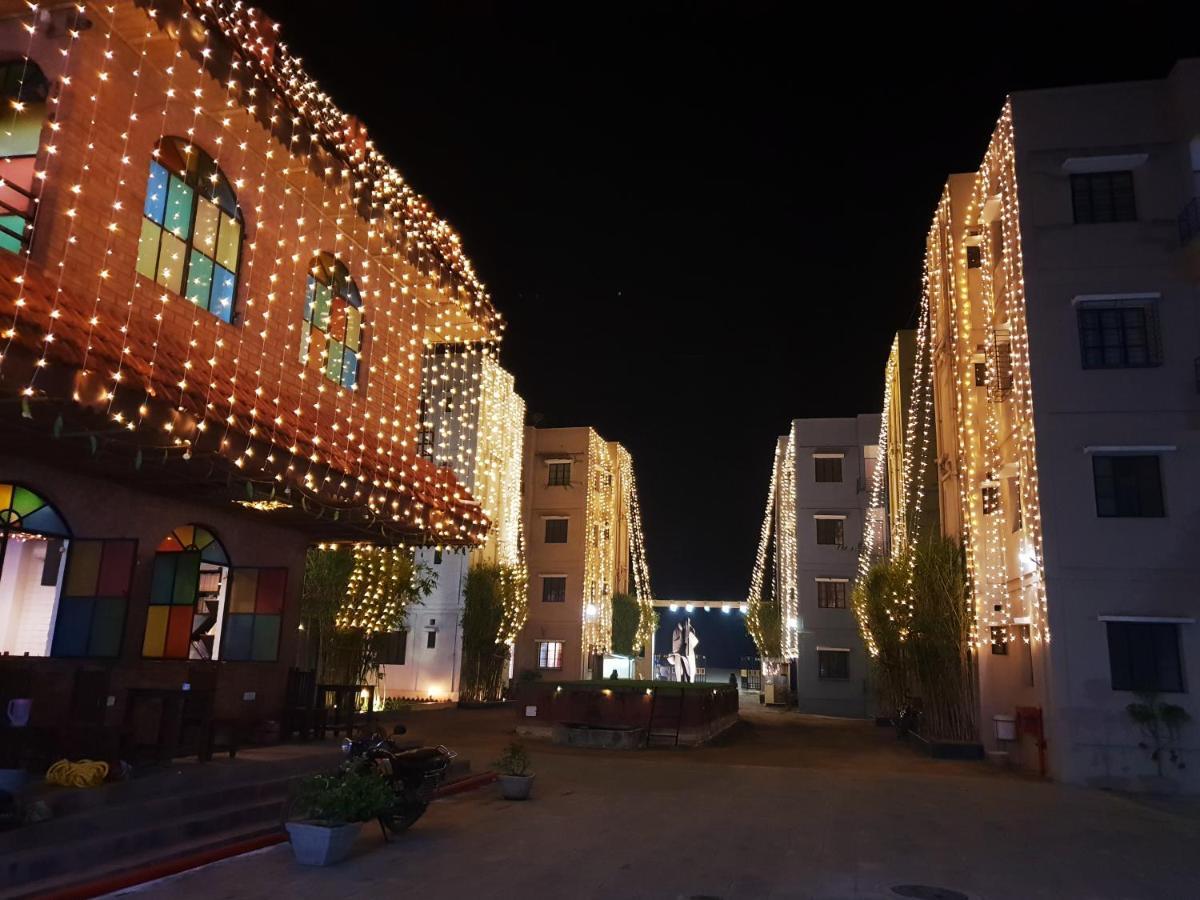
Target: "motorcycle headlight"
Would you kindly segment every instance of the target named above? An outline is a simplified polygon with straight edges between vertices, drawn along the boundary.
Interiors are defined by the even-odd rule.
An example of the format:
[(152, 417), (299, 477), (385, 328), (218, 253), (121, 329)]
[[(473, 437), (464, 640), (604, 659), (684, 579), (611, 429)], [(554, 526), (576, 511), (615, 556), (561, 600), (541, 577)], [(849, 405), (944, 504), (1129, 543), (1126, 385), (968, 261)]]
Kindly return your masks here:
[(353, 747), (353, 742), (348, 738), (343, 740), (341, 747), (343, 754), (348, 756), (351, 754)]

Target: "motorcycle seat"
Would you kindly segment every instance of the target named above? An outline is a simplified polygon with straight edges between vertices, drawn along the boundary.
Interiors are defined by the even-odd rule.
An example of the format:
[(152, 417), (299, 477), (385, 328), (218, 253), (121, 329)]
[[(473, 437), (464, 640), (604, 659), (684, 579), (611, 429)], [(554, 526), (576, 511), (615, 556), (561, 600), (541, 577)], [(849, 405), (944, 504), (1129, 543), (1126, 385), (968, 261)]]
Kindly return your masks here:
[(394, 765), (406, 768), (427, 771), (439, 768), (444, 765), (444, 757), (438, 749), (426, 747), (400, 752), (394, 758)]

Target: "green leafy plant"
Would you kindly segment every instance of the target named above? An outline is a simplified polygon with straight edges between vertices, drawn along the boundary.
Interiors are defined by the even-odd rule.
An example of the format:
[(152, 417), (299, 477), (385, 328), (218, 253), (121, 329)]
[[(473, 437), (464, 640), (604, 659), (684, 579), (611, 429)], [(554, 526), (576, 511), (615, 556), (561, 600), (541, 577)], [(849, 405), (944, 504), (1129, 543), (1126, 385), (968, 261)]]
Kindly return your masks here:
[(641, 612), (635, 598), (625, 593), (615, 593), (612, 597), (612, 628), (611, 645), (613, 653), (625, 656), (632, 656), (641, 618)]
[(505, 747), (501, 756), (492, 765), (502, 774), (510, 776), (526, 776), (530, 774), (531, 759), (524, 745), (519, 741), (513, 741)]
[(519, 581), (515, 572), (509, 567), (481, 563), (471, 568), (467, 576), (462, 638), (462, 675), (460, 685), (460, 698), (473, 702), (491, 701), (501, 699), (508, 658), (508, 647), (504, 640), (504, 631), (512, 610), (518, 608), (523, 600), (523, 590), (518, 597)]
[(1183, 707), (1161, 701), (1154, 692), (1139, 693), (1140, 701), (1128, 704), (1126, 710), (1129, 717), (1139, 728), (1143, 737), (1138, 746), (1142, 749), (1149, 751), (1151, 760), (1156, 764), (1157, 774), (1163, 776), (1164, 762), (1181, 771), (1187, 767), (1181, 756), (1178, 745), (1183, 727), (1192, 719)]
[(320, 824), (331, 826), (367, 821), (380, 815), (395, 803), (395, 796), (391, 786), (378, 772), (352, 770), (332, 775), (315, 775), (304, 779), (297, 785), (292, 806), (292, 818), (312, 820)]

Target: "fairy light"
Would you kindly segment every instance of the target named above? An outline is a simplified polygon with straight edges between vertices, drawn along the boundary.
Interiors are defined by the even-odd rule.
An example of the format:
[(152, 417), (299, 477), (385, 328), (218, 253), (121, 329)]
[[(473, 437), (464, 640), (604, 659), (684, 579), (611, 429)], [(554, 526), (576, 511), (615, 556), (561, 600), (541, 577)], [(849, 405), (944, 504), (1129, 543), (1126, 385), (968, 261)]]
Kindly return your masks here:
[[(260, 13), (233, 0), (191, 0), (179, 7), (77, 4), (97, 26), (81, 40), (76, 28), (51, 32), (39, 25), (37, 5), (29, 5), (27, 66), (42, 51), (61, 54), (37, 175), (59, 187), (48, 240), (38, 244), (36, 269), (23, 254), (18, 296), (3, 301), (5, 350), (17, 339), (43, 363), (96, 369), (99, 396), (82, 396), (77, 382), (75, 399), (108, 410), (114, 431), (143, 432), (138, 445), (222, 458), (234, 465), (240, 480), (301, 489), (292, 505), (350, 513), (369, 527), (390, 523), (422, 540), (471, 545), (483, 541), (489, 519), (447, 468), (432, 467), (415, 457), (417, 392), (427, 351), (440, 345), (466, 346), (466, 360), (453, 369), (455, 434), (449, 437), (445, 458), (468, 464), (479, 450), (467, 437), (481, 397), (469, 363), (494, 356), (505, 327), (455, 234), (309, 76)], [(232, 180), (247, 220), (238, 280), (239, 325), (218, 324), (202, 311), (179, 306), (187, 298), (135, 278), (130, 261), (141, 220), (147, 160), (154, 136), (179, 135), (211, 156)], [(312, 375), (297, 384), (299, 278), (314, 251), (331, 246), (362, 284), (367, 340), (358, 373), (368, 372), (365, 390), (320, 384)], [(57, 120), (77, 56), (84, 95), (70, 107), (70, 122)], [(113, 182), (82, 177), (120, 146)], [(128, 121), (115, 143), (92, 146), (93, 133), (115, 121)], [(49, 300), (26, 304), (26, 273)], [(85, 213), (101, 235), (80, 242)], [(38, 365), (23, 392), (40, 393)], [(505, 556), (520, 543), (508, 533)]]

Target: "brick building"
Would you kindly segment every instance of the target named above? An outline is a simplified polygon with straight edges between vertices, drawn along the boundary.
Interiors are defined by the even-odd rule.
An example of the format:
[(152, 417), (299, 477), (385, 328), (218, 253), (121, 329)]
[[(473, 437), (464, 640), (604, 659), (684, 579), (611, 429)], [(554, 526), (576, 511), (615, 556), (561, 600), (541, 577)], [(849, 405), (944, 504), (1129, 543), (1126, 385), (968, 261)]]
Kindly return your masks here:
[(215, 684), (217, 714), (249, 721), (278, 717), (295, 645), (305, 550), (317, 540), (473, 547), (486, 535), (487, 519), (450, 471), (418, 457), (416, 447), (422, 355), (439, 342), (482, 351), (498, 340), (501, 324), (453, 233), (375, 149), (364, 128), (331, 104), (280, 42), (276, 25), (238, 3), (120, 1), (113, 4), (0, 2), (0, 89), (6, 121), (0, 131), (0, 630), (0, 695), (33, 697), (32, 724), (49, 729), (74, 718), (112, 727), (127, 720), (137, 697), (199, 683)]

